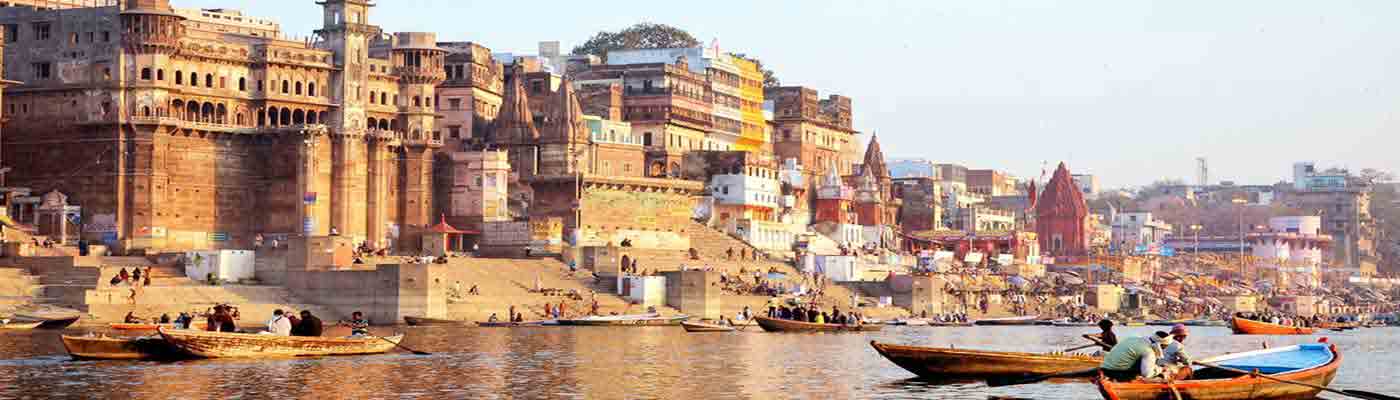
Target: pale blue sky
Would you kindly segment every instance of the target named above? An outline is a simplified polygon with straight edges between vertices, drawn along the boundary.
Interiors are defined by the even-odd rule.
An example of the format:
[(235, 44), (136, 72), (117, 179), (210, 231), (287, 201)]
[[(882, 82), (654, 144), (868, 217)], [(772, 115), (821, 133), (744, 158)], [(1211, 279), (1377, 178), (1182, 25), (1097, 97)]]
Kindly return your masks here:
[[(1400, 1), (1124, 1), (726, 1), (675, 3), (651, 1), (529, 2), (446, 0), (380, 0), (370, 20), (388, 31), (433, 31), (443, 40), (480, 42), (496, 51), (535, 53), (537, 41), (559, 40), (566, 51), (600, 30), (616, 30), (641, 20), (680, 26), (706, 43), (715, 38), (724, 50), (758, 55), (785, 83), (853, 97), (858, 130), (878, 133), (888, 158), (918, 157), (982, 168), (1003, 169), (1022, 176), (1038, 176), (1041, 162), (1068, 161), (1073, 172), (1098, 174), (1106, 186), (1137, 186), (1162, 177), (1192, 178), (1195, 156), (1208, 157), (1213, 179), (1262, 184), (1286, 179), (1293, 161), (1314, 159), (1322, 166), (1374, 167), (1400, 171), (1396, 140), (1400, 33)], [(313, 0), (173, 0), (176, 7), (227, 7), (278, 20), (288, 34), (306, 36), (321, 23), (319, 8)]]

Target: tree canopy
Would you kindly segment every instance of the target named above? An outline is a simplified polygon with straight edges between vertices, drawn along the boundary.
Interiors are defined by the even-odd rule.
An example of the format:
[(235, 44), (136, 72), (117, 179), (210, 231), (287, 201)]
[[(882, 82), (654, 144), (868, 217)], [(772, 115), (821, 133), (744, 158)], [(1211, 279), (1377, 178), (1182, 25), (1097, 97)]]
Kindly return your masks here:
[[(701, 43), (688, 32), (680, 28), (669, 25), (643, 22), (633, 25), (616, 32), (602, 31), (595, 34), (584, 43), (572, 49), (573, 55), (594, 55), (606, 61), (608, 51), (619, 50), (695, 47)], [(763, 87), (768, 88), (779, 86), (780, 82), (773, 71), (763, 67), (762, 60), (736, 52), (735, 56), (755, 63), (764, 76)]]
[(670, 25), (651, 23), (639, 23), (615, 32), (603, 31), (597, 33), (583, 44), (573, 48), (572, 53), (576, 55), (584, 55), (589, 54), (597, 56), (605, 60), (609, 51), (625, 49), (644, 49), (690, 47), (696, 47), (701, 43), (687, 31)]

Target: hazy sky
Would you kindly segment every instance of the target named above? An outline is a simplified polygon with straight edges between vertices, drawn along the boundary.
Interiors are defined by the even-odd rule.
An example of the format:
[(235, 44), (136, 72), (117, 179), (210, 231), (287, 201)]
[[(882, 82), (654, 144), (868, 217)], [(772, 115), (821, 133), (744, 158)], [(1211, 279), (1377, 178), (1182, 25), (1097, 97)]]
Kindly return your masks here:
[[(1021, 176), (1038, 176), (1042, 162), (1067, 161), (1074, 172), (1098, 174), (1106, 186), (1137, 186), (1165, 177), (1192, 179), (1196, 156), (1208, 158), (1212, 179), (1264, 184), (1287, 179), (1293, 161), (1315, 160), (1322, 166), (1400, 170), (1396, 134), (1400, 95), (1400, 23), (1400, 1), (1362, 1), (1028, 1), (709, 1), (683, 4), (657, 1), (535, 2), (445, 0), (380, 0), (369, 21), (389, 31), (433, 31), (443, 40), (480, 42), (495, 51), (535, 53), (538, 41), (559, 40), (566, 51), (600, 30), (615, 30), (643, 20), (685, 28), (705, 43), (716, 38), (723, 50), (756, 55), (786, 83), (853, 97), (857, 130), (879, 133), (887, 158), (923, 158), (1008, 171)], [(289, 35), (308, 36), (321, 22), (319, 7), (312, 0), (173, 0), (176, 7), (227, 7), (278, 20)]]

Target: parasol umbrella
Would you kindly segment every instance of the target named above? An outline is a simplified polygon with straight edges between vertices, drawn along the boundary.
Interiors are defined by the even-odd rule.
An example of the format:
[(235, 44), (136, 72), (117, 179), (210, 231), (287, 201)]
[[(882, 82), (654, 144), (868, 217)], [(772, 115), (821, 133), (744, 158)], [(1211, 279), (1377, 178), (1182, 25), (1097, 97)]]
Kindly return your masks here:
[(1029, 282), (1021, 276), (1012, 276), (1006, 280), (1007, 282), (1014, 286), (1021, 287), (1026, 286)]

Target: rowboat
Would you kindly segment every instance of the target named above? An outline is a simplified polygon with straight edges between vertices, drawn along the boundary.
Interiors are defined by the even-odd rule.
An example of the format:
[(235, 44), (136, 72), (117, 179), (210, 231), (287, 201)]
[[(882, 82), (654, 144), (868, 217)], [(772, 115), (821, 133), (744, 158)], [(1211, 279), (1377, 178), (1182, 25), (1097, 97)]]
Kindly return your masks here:
[(156, 324), (136, 323), (112, 323), (107, 326), (111, 329), (115, 330), (138, 331), (155, 331), (160, 325)]
[(480, 327), (536, 327), (545, 325), (547, 321), (536, 321), (514, 322), (509, 322), (499, 321), (497, 322), (475, 322)]
[[(1124, 383), (1101, 377), (1094, 380), (1106, 400), (1150, 400), (1178, 398), (1182, 399), (1209, 400), (1249, 399), (1258, 400), (1313, 399), (1321, 390), (1316, 388), (1280, 382), (1262, 377), (1211, 368), (1196, 370), (1193, 379), (1176, 381), (1170, 384), (1138, 381)], [(1301, 382), (1325, 387), (1333, 380), (1343, 358), (1333, 345), (1313, 343), (1224, 355), (1210, 359), (1213, 365), (1247, 371), (1254, 371), (1278, 379)]]
[(841, 324), (815, 323), (771, 318), (763, 316), (758, 316), (754, 318), (758, 324), (763, 330), (771, 332), (821, 332), (866, 331), (880, 331), (885, 325), (881, 324), (845, 325)]
[(1096, 326), (1098, 323), (1090, 322), (1078, 322), (1060, 321), (1056, 321), (1051, 325), (1059, 327), (1081, 327)]
[(424, 317), (404, 316), (403, 318), (408, 325), (413, 326), (431, 326), (454, 325), (466, 325), (470, 323), (466, 321), (430, 318)]
[(925, 379), (953, 381), (964, 380), (979, 380), (995, 378), (1011, 378), (1089, 369), (1097, 367), (1102, 362), (1100, 358), (1080, 354), (1050, 353), (1044, 354), (910, 346), (888, 344), (872, 341), (871, 345), (878, 353), (897, 365)]
[(78, 336), (62, 335), (62, 340), (65, 348), (74, 359), (107, 360), (167, 360), (181, 358), (185, 356), (177, 349), (169, 345), (166, 341), (159, 337), (127, 338), (117, 338), (101, 336)]
[(909, 319), (897, 319), (884, 322), (886, 325), (903, 326), (928, 326), (932, 323), (927, 319), (915, 318)]
[(974, 323), (970, 322), (937, 322), (931, 321), (928, 326), (941, 327), (967, 327), (974, 326)]
[(0, 325), (0, 330), (31, 330), (36, 328), (42, 324), (42, 322), (7, 322)]
[(1021, 317), (1009, 317), (1003, 318), (981, 319), (974, 322), (975, 325), (1035, 325), (1037, 321), (1038, 316), (1023, 316)]
[(14, 319), (29, 322), (41, 322), (34, 329), (56, 330), (63, 329), (75, 323), (79, 320), (80, 316), (58, 317), (58, 318), (23, 315), (16, 315)]
[(1232, 329), (1235, 334), (1266, 335), (1309, 335), (1314, 333), (1315, 329), (1311, 328), (1288, 326), (1257, 321), (1234, 317), (1232, 320)]
[(658, 314), (652, 313), (650, 314), (643, 314), (612, 316), (590, 316), (573, 319), (562, 319), (558, 320), (558, 325), (579, 326), (647, 326), (676, 325), (690, 318), (688, 315), (679, 315), (668, 317), (662, 317)]
[(1229, 324), (1225, 321), (1220, 320), (1198, 319), (1194, 319), (1192, 320), (1188, 320), (1182, 323), (1188, 326), (1210, 326), (1223, 327)]
[(162, 327), (157, 330), (167, 342), (184, 352), (197, 357), (212, 358), (281, 357), (347, 355), (375, 354), (387, 352), (392, 349), (403, 339), (403, 335), (384, 337), (306, 337), (263, 334), (230, 333), (189, 330), (173, 330)]
[(729, 332), (736, 331), (734, 327), (730, 326), (697, 322), (681, 322), (680, 325), (688, 332)]

